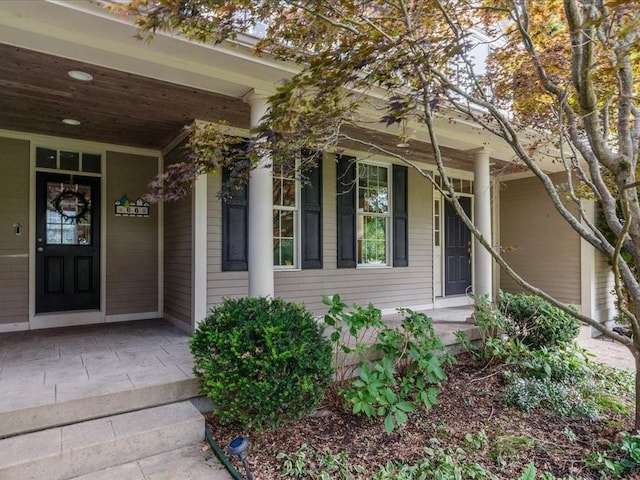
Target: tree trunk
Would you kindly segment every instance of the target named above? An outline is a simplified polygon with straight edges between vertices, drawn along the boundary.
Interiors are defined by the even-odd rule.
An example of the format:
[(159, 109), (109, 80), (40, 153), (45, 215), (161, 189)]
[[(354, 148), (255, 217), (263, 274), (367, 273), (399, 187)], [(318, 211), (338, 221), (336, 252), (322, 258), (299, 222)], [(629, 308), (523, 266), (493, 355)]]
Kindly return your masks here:
[(634, 429), (636, 433), (640, 431), (640, 352), (637, 347), (634, 345), (630, 347), (631, 353), (633, 354), (635, 362), (635, 401), (634, 424)]

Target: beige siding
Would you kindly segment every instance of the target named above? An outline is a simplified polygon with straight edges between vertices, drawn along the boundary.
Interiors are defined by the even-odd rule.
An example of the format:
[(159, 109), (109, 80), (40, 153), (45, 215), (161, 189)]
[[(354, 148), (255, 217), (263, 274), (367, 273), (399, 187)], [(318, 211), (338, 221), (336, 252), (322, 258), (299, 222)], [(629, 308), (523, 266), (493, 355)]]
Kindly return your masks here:
[[(432, 303), (432, 189), (426, 181), (410, 170), (409, 175), (409, 267), (399, 268), (337, 269), (336, 196), (336, 164), (333, 156), (328, 156), (323, 165), (323, 269), (313, 269), (298, 271), (275, 271), (275, 294), (288, 300), (303, 303), (316, 314), (326, 313), (326, 307), (321, 303), (322, 295), (338, 293), (349, 304), (355, 302), (365, 305), (371, 302), (380, 308), (395, 308), (401, 306), (418, 306)], [(216, 195), (220, 187), (220, 178), (212, 176), (209, 181), (209, 224), (208, 305), (212, 306), (219, 303), (224, 296), (239, 296), (247, 294), (248, 279), (247, 272), (221, 272), (221, 205)]]
[[(551, 201), (537, 178), (528, 178), (506, 182), (502, 185), (500, 203), (500, 245), (507, 250), (504, 256), (513, 269), (527, 281), (560, 300), (581, 306), (581, 275), (580, 238), (554, 208)], [(508, 292), (522, 291), (509, 276), (501, 272), (501, 289)], [(556, 182), (561, 183), (563, 177), (557, 177)]]
[[(2, 194), (2, 200), (0, 204), (0, 306), (0, 324), (29, 322), (29, 307), (28, 303), (29, 279), (29, 262), (28, 258), (29, 244), (29, 169), (30, 145), (28, 141), (4, 138), (0, 138), (0, 168), (3, 172), (0, 176), (0, 190)], [(17, 222), (22, 225), (22, 232), (20, 236), (15, 235), (14, 226)]]
[(595, 316), (602, 322), (613, 319), (615, 315), (614, 294), (613, 296), (614, 284), (614, 279), (610, 264), (603, 254), (596, 252), (594, 269), (595, 273), (594, 283), (595, 293)]
[(106, 255), (107, 259), (106, 278), (106, 315), (119, 315), (152, 312), (158, 312), (158, 206), (151, 206), (149, 218), (114, 216), (113, 203), (125, 193), (130, 200), (135, 200), (148, 192), (148, 183), (157, 173), (157, 158), (123, 153), (107, 152), (106, 213)]
[[(174, 320), (185, 324), (188, 329), (193, 325), (192, 316), (192, 270), (193, 248), (192, 240), (193, 224), (192, 195), (177, 202), (165, 202), (164, 207), (164, 314)], [(165, 157), (165, 165), (180, 161), (182, 153), (181, 147), (177, 147)]]

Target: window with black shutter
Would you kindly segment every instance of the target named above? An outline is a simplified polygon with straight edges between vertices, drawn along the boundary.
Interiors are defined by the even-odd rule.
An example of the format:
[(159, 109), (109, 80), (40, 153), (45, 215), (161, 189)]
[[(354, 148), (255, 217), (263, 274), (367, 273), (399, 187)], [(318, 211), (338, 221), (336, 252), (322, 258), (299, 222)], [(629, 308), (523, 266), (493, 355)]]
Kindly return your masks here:
[(320, 269), (323, 267), (322, 248), (322, 164), (319, 160), (317, 167), (305, 172), (308, 182), (302, 187), (301, 216), (301, 267), (304, 269)]
[[(337, 264), (338, 268), (353, 268), (357, 266), (385, 266), (404, 267), (408, 266), (408, 170), (407, 166), (393, 165), (389, 180), (389, 167), (365, 162), (358, 164), (353, 156), (337, 156), (337, 215), (338, 253)], [(392, 184), (392, 199), (388, 196), (390, 180)], [(393, 252), (389, 252), (389, 242), (392, 237)]]
[[(247, 182), (241, 189), (234, 189), (230, 198), (223, 199), (222, 204), (222, 271), (244, 271), (248, 270), (248, 201), (249, 187)], [(229, 169), (223, 169), (222, 178), (223, 184), (228, 182), (229, 178)]]
[(393, 198), (392, 205), (393, 213), (392, 217), (393, 229), (393, 267), (404, 267), (408, 266), (408, 183), (408, 167), (394, 164), (393, 169)]
[[(274, 174), (274, 260), (277, 268), (296, 268), (297, 250), (301, 251), (300, 260), (302, 269), (319, 269), (323, 267), (322, 258), (322, 174), (321, 161), (318, 166), (305, 173), (309, 181), (300, 189), (300, 238), (295, 234), (298, 214), (296, 180), (278, 174)], [(222, 205), (222, 271), (246, 271), (248, 267), (248, 183), (242, 189), (234, 190), (231, 197), (223, 200)], [(222, 176), (223, 184), (229, 181), (229, 170), (224, 168)]]
[(355, 268), (357, 264), (356, 249), (356, 161), (355, 157), (340, 155), (337, 158), (337, 233), (338, 237), (337, 242), (338, 249), (337, 256), (337, 268)]

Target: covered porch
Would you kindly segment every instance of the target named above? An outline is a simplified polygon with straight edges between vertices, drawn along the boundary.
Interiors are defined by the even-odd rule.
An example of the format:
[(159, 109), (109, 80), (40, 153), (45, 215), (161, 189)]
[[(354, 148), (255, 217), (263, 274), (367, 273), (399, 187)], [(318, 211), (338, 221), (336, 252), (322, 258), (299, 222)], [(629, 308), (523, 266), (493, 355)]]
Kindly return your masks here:
[[(181, 160), (182, 129), (193, 121), (226, 122), (234, 134), (247, 136), (266, 109), (265, 99), (290, 72), (266, 57), (257, 62), (250, 49), (250, 37), (234, 45), (200, 45), (160, 34), (149, 44), (134, 39), (135, 28), (90, 2), (7, 2), (0, 4), (0, 63), (5, 91), (0, 106), (6, 114), (0, 120), (0, 164), (5, 172), (0, 188), (10, 193), (12, 203), (0, 207), (4, 228), (0, 230), (0, 301), (7, 306), (0, 314), (0, 332), (67, 326), (82, 323), (105, 323), (163, 317), (189, 331), (223, 296), (274, 295), (319, 306), (321, 294), (334, 293), (325, 286), (337, 284), (348, 302), (364, 303), (383, 296), (389, 300), (385, 312), (401, 305), (431, 308), (446, 296), (433, 285), (444, 277), (444, 262), (436, 260), (433, 226), (435, 206), (431, 188), (418, 183), (417, 175), (410, 174), (409, 215), (404, 234), (408, 232), (410, 267), (399, 271), (390, 262), (385, 268), (337, 270), (335, 201), (335, 157), (327, 154), (320, 250), (324, 264), (315, 271), (273, 271), (273, 183), (268, 169), (263, 169), (250, 182), (247, 267), (242, 271), (227, 271), (221, 266), (222, 208), (216, 198), (220, 177), (199, 180), (188, 199), (178, 203), (153, 205), (145, 218), (123, 217), (114, 212), (114, 202), (122, 199), (135, 200), (145, 195), (148, 181), (172, 162)], [(63, 265), (57, 253), (48, 256), (44, 217), (37, 205), (38, 178), (53, 174), (72, 184), (86, 177), (97, 183), (92, 202), (99, 212), (92, 227), (96, 246), (90, 260), (83, 260), (87, 274), (75, 283), (92, 292), (90, 303), (79, 304), (74, 293), (54, 305), (40, 305), (41, 292), (58, 292), (72, 274), (44, 275), (44, 266)], [(504, 151), (482, 149), (466, 124), (453, 125), (443, 118), (440, 138), (449, 168), (468, 186), (473, 179), (473, 208), (474, 215), (488, 238), (492, 236), (490, 209), (490, 174), (509, 162)], [(417, 131), (409, 149), (397, 147), (397, 132), (375, 124), (374, 129), (357, 129), (352, 135), (379, 143), (384, 148), (426, 166), (434, 161), (425, 133)], [(491, 261), (480, 247), (466, 244), (460, 246), (465, 264), (473, 249), (473, 291), (480, 294), (494, 291)], [(84, 155), (100, 158), (100, 167), (86, 172)], [(81, 168), (65, 163), (69, 152), (82, 156)], [(58, 30), (42, 28), (42, 24), (57, 24)], [(47, 164), (45, 152), (59, 159)], [(75, 251), (88, 249), (78, 239)], [(378, 159), (390, 170), (390, 159)], [(465, 280), (471, 282), (471, 266)], [(387, 251), (393, 242), (389, 233)], [(442, 228), (443, 247), (447, 242)]]

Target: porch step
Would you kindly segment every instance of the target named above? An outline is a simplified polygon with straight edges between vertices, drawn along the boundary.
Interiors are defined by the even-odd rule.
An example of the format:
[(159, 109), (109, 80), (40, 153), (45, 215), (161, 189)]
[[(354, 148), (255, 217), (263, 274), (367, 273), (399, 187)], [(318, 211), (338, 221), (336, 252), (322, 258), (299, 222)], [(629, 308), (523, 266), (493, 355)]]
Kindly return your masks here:
[[(181, 402), (98, 419), (21, 435), (0, 440), (0, 478), (15, 480), (66, 480), (121, 465), (121, 471), (136, 470), (134, 466), (125, 466), (126, 463), (139, 461), (148, 469), (162, 464), (162, 457), (154, 463), (152, 458), (143, 463), (142, 459), (185, 447), (199, 446), (204, 438), (205, 421), (201, 413), (189, 402)], [(128, 478), (114, 475), (105, 477), (96, 476), (91, 478)], [(188, 478), (184, 474), (172, 478)]]
[[(21, 393), (26, 396), (33, 395), (32, 402), (15, 402), (13, 408), (0, 411), (0, 438), (78, 422), (142, 409), (190, 399), (198, 396), (196, 380), (185, 376), (182, 372), (173, 372), (167, 369), (167, 376), (161, 376), (157, 371), (145, 378), (141, 374), (140, 381), (137, 388), (131, 386), (129, 380), (116, 380), (104, 378), (93, 381), (84, 380), (68, 385), (68, 391), (58, 387), (51, 392), (43, 392), (39, 389), (26, 389)], [(171, 378), (171, 373), (175, 373), (175, 377), (182, 376), (182, 378)], [(147, 386), (139, 385), (145, 381)]]
[(73, 480), (184, 480), (230, 480), (230, 474), (224, 469), (215, 456), (209, 451), (203, 452), (200, 444), (181, 448), (117, 466), (111, 467), (74, 478)]

